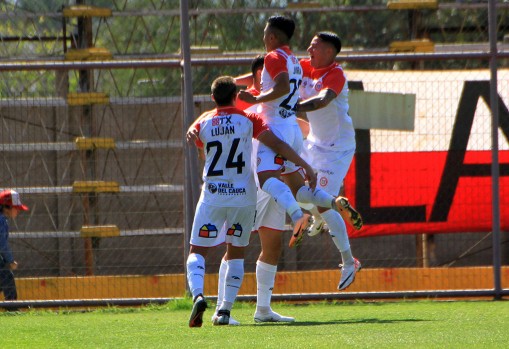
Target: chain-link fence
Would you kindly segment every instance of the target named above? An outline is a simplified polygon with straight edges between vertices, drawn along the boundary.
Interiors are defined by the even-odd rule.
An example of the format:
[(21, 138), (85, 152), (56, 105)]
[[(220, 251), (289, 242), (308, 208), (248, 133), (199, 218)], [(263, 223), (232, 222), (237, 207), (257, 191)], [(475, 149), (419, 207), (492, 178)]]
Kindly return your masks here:
[[(213, 106), (208, 95), (211, 81), (219, 75), (245, 73), (253, 56), (264, 51), (261, 38), (266, 18), (276, 12), (290, 14), (298, 23), (293, 45), (299, 56), (306, 56), (305, 49), (316, 31), (323, 29), (339, 32), (345, 47), (340, 57), (353, 95), (357, 89), (386, 96), (390, 94), (416, 96), (413, 118), (380, 120), (382, 114), (359, 115), (352, 104), (354, 125), (362, 118), (363, 127), (356, 127), (357, 151), (345, 183), (345, 193), (364, 216), (366, 224), (359, 232), (350, 231), (352, 251), (364, 266), (348, 293), (334, 294), (339, 277), (339, 254), (327, 233), (307, 240), (297, 249), (284, 249), (273, 294), (288, 299), (295, 297), (386, 297), (394, 295), (492, 294), (497, 276), (506, 292), (509, 287), (509, 245), (506, 231), (495, 239), (492, 214), (498, 210), (502, 232), (508, 229), (509, 95), (508, 55), (503, 42), (497, 56), (499, 129), (498, 134), (499, 179), (491, 172), (492, 144), (489, 49), (487, 4), (440, 3), (436, 9), (414, 10), (388, 10), (386, 3), (335, 5), (331, 2), (310, 3), (257, 1), (227, 2), (189, 2), (190, 41), (180, 40), (181, 13), (177, 1), (113, 2), (108, 10), (101, 1), (86, 3), (99, 8), (78, 9), (73, 2), (47, 2), (54, 7), (26, 9), (27, 1), (2, 2), (9, 30), (0, 42), (0, 105), (1, 187), (16, 189), (30, 209), (11, 222), (10, 244), (20, 267), (15, 273), (20, 301), (35, 301), (121, 299), (155, 300), (182, 296), (185, 291), (185, 265), (188, 234), (185, 227), (193, 212), (185, 210), (189, 190), (183, 136), (185, 102), (190, 100), (183, 87), (180, 50), (190, 49), (193, 92), (193, 118)], [(256, 295), (255, 263), (261, 248), (257, 234), (253, 234), (246, 258), (246, 276), (240, 295)], [(436, 41), (433, 53), (389, 53), (392, 39), (411, 40), (424, 37)], [(219, 261), (224, 249), (219, 248), (207, 258), (206, 293), (215, 294)], [(507, 30), (508, 6), (501, 2), (498, 6), (498, 40)], [(500, 204), (493, 209), (492, 179), (499, 183)], [(501, 269), (496, 269), (495, 249), (501, 254)]]

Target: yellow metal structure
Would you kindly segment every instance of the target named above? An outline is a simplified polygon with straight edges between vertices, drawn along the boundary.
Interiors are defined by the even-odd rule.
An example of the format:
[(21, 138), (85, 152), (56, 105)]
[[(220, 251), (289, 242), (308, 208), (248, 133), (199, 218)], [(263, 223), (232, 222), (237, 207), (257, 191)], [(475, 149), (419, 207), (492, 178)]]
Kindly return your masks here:
[(435, 48), (433, 42), (427, 39), (421, 39), (423, 40), (400, 41), (396, 41), (391, 43), (389, 47), (389, 52), (433, 52)]
[(63, 16), (67, 18), (76, 17), (112, 17), (112, 10), (108, 8), (101, 8), (92, 6), (80, 5), (67, 7), (63, 9)]
[(94, 104), (110, 104), (109, 96), (107, 94), (99, 92), (89, 92), (87, 93), (68, 93), (67, 98), (67, 103), (71, 106), (91, 105)]
[(113, 138), (109, 138), (89, 137), (91, 138), (83, 137), (79, 137), (75, 139), (76, 147), (80, 150), (106, 149), (115, 149), (115, 142)]
[(65, 60), (70, 61), (83, 61), (104, 60), (109, 60), (113, 58), (112, 54), (109, 50), (105, 48), (91, 47), (92, 48), (80, 49), (72, 49), (65, 53)]
[(103, 226), (83, 226), (80, 231), (82, 237), (86, 238), (91, 237), (116, 237), (120, 236), (120, 232), (119, 228), (115, 225), (105, 225)]
[(438, 9), (438, 0), (389, 0), (387, 3), (387, 8), (394, 10), (410, 10), (415, 9), (413, 10), (422, 9)]
[(75, 181), (73, 184), (73, 193), (89, 193), (93, 192), (98, 193), (115, 193), (120, 192), (120, 187), (118, 183), (113, 181)]

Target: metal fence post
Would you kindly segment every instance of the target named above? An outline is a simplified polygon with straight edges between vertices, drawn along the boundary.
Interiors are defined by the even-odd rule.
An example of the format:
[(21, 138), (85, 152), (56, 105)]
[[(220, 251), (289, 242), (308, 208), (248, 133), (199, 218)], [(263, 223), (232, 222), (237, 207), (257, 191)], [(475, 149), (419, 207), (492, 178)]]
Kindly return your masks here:
[(492, 210), (493, 254), (494, 290), (495, 299), (501, 299), (501, 268), (500, 211), (499, 182), (498, 136), (499, 117), (498, 102), (497, 75), (497, 21), (496, 0), (490, 0), (488, 5), (489, 23), (490, 59), (490, 103), (492, 119), (492, 127), (491, 131), (492, 137), (492, 162), (491, 166), (492, 188)]

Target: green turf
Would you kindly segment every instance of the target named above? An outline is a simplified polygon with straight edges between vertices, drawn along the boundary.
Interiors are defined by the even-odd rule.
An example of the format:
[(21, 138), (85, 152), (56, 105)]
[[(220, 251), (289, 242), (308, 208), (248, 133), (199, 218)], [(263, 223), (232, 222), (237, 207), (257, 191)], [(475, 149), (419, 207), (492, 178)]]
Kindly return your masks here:
[(187, 324), (191, 306), (189, 299), (162, 306), (153, 306), (132, 309), (112, 308), (82, 312), (73, 310), (53, 312), (36, 310), (22, 313), (0, 313), (0, 348), (219, 348), (229, 347), (238, 348), (428, 348), (507, 348), (509, 341), (509, 301), (438, 302), (434, 301), (407, 301), (399, 302), (349, 303), (298, 305), (274, 304), (272, 308), (286, 315), (296, 316), (297, 322), (293, 324), (254, 324), (252, 319), (254, 308), (251, 304), (236, 304), (232, 314), (243, 325), (235, 327), (216, 327), (210, 323), (211, 309), (205, 313), (203, 328), (189, 328)]

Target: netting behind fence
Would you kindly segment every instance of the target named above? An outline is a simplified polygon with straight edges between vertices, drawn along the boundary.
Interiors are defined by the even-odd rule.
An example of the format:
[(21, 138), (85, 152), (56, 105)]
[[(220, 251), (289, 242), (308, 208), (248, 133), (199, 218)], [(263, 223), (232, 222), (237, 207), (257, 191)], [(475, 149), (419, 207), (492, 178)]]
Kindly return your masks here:
[[(20, 4), (2, 4), (12, 16), (10, 39), (1, 41), (2, 58), (29, 66), (34, 58), (55, 66), (31, 70), (21, 66), (3, 66), (0, 76), (0, 146), (1, 160), (0, 187), (16, 189), (30, 209), (11, 222), (10, 244), (20, 268), (15, 272), (20, 300), (56, 299), (180, 297), (185, 293), (186, 240), (184, 198), (187, 189), (184, 184), (183, 118), (180, 59), (179, 16), (177, 2), (150, 3), (147, 9), (128, 2), (113, 2), (113, 16), (92, 19), (89, 29), (75, 17), (66, 18), (64, 32), (59, 5), (73, 5), (65, 1), (48, 10), (47, 22), (37, 22), (37, 13), (22, 10)], [(366, 53), (377, 53), (394, 38), (411, 39), (412, 33), (405, 32), (408, 12), (394, 12), (390, 26), (379, 3), (370, 8), (347, 8), (342, 12), (331, 4), (322, 2), (332, 10), (288, 9), (299, 25), (293, 45), (301, 57), (315, 32), (324, 28), (339, 32), (346, 44), (342, 61), (352, 91), (416, 96), (413, 118), (379, 120), (383, 114), (359, 115), (354, 106), (351, 111), (355, 124), (359, 117), (368, 125), (356, 128), (357, 152), (345, 182), (345, 193), (364, 216), (367, 225), (359, 232), (350, 231), (353, 254), (364, 264), (350, 292), (493, 289), (491, 161), (492, 144), (488, 65), (486, 59), (428, 58), (424, 61), (348, 58), (359, 47)], [(217, 75), (247, 73), (251, 58), (263, 51), (261, 33), (270, 11), (264, 6), (281, 6), (260, 0), (244, 11), (234, 1), (220, 8), (211, 6), (200, 12), (198, 4), (192, 4), (191, 44), (201, 46), (201, 53), (193, 53), (194, 116), (214, 107), (208, 96), (211, 82)], [(298, 249), (283, 249), (274, 294), (334, 293), (339, 279), (339, 254), (327, 233), (306, 240)], [(459, 5), (422, 13), (421, 31), (443, 45), (435, 50), (446, 52), (454, 42), (456, 52), (469, 51), (476, 44), (486, 48), (486, 9)], [(501, 165), (500, 204), (502, 230), (508, 231), (508, 213), (509, 113), (509, 72), (501, 59), (498, 80), (500, 126), (498, 147)], [(58, 66), (67, 52), (85, 46), (109, 48), (112, 61), (98, 55), (99, 62), (123, 62), (113, 69), (81, 67)], [(256, 294), (255, 263), (261, 248), (257, 234), (253, 234), (246, 258), (246, 276), (241, 295)], [(216, 275), (223, 249), (218, 247), (207, 259), (206, 293), (213, 295), (217, 290)], [(502, 234), (502, 287), (509, 288), (507, 232)], [(498, 26), (501, 34), (507, 26), (504, 5)], [(465, 38), (462, 47), (450, 34), (451, 30)], [(38, 34), (40, 41), (28, 41), (30, 27)], [(461, 26), (458, 21), (467, 15), (469, 26)], [(146, 59), (162, 59), (147, 68)], [(441, 16), (454, 19), (447, 27)]]

